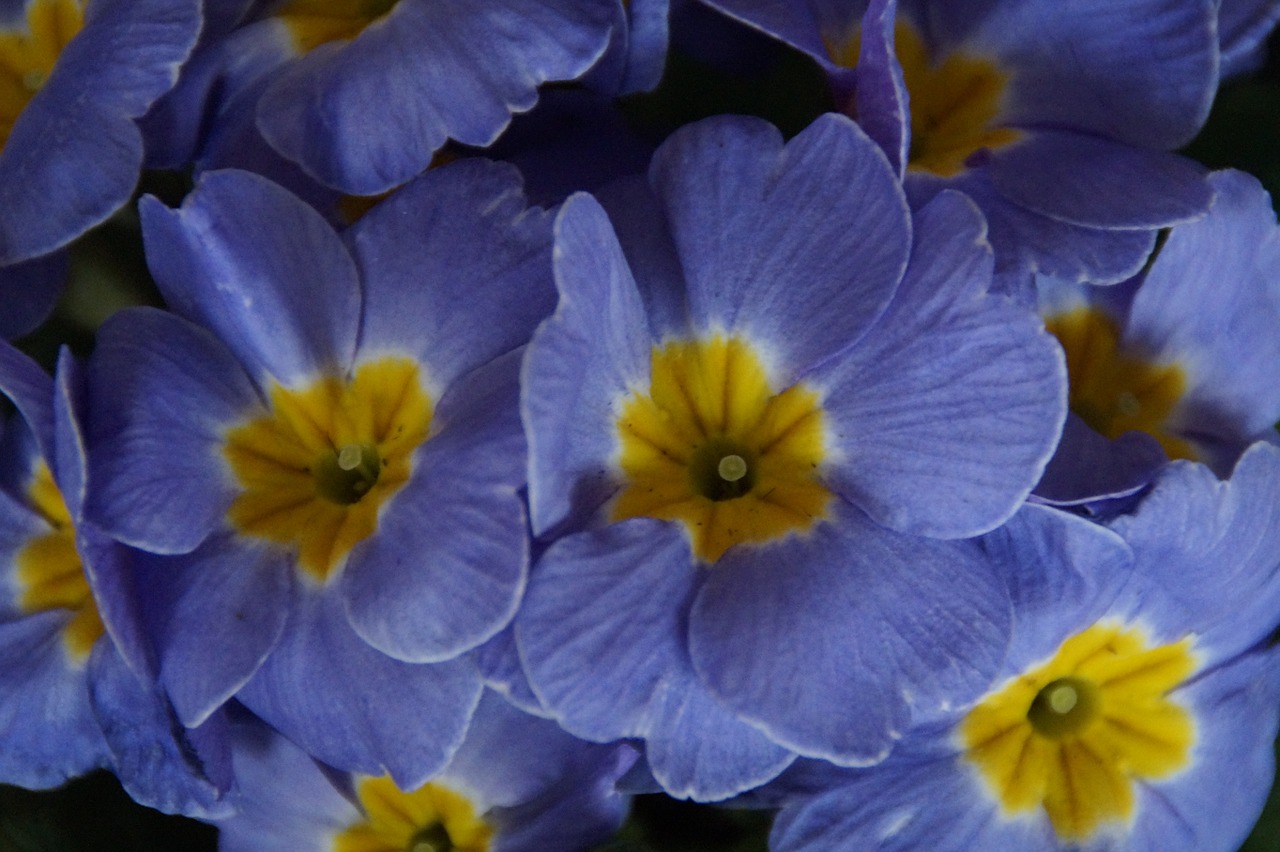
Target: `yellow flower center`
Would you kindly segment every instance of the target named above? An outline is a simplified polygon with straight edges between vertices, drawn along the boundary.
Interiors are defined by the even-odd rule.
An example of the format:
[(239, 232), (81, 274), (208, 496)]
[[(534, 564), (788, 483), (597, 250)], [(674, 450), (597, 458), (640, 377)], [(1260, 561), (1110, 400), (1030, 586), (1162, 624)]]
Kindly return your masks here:
[(269, 414), (231, 429), (225, 436), (223, 452), (242, 489), (228, 511), (228, 520), (242, 534), (296, 547), (299, 566), (316, 580), (325, 581), (355, 545), (375, 532), (381, 507), (411, 476), (413, 451), (428, 437), (433, 408), (421, 382), (417, 363), (404, 358), (386, 358), (362, 364), (348, 381), (329, 375), (301, 390), (272, 387)]
[(1121, 350), (1119, 327), (1100, 310), (1082, 308), (1046, 319), (1046, 327), (1060, 341), (1065, 353), (1069, 377), (1069, 403), (1072, 411), (1100, 434), (1113, 439), (1129, 431), (1144, 431), (1158, 440), (1170, 458), (1196, 459), (1197, 455), (1190, 443), (1168, 431), (1167, 420), (1186, 389), (1185, 374), (1176, 364), (1158, 365)]
[[(902, 68), (909, 99), (911, 136), (908, 168), (950, 177), (964, 171), (967, 158), (983, 149), (994, 150), (1017, 141), (1022, 136), (1018, 130), (998, 125), (1003, 97), (1010, 75), (990, 59), (958, 53), (949, 54), (940, 64), (933, 61), (920, 34), (906, 21), (899, 19), (895, 24), (895, 50)], [(860, 51), (861, 31), (845, 42), (828, 44), (828, 52), (834, 62), (847, 67), (855, 67)]]
[(46, 464), (40, 461), (26, 490), (30, 503), (49, 525), (49, 531), (32, 539), (16, 555), (16, 574), (19, 586), (18, 605), (25, 612), (31, 613), (52, 609), (68, 609), (75, 613), (63, 631), (63, 643), (73, 659), (79, 662), (86, 660), (94, 644), (105, 630), (91, 593), (75, 543), (75, 531), (70, 514)]
[(683, 522), (691, 535), (694, 555), (713, 564), (734, 544), (766, 541), (807, 529), (824, 514), (830, 494), (818, 477), (825, 446), (823, 411), (817, 394), (800, 384), (776, 394), (770, 385), (762, 363), (745, 341), (717, 336), (707, 340), (679, 341), (653, 348), (649, 393), (635, 393), (626, 400), (616, 424), (620, 443), (620, 465), (628, 481), (612, 505), (612, 521), (643, 516)]
[(1167, 695), (1196, 670), (1189, 639), (1150, 648), (1138, 630), (1100, 623), (1066, 640), (1051, 661), (1019, 676), (999, 690), (986, 696), (966, 717), (958, 730), (965, 757), (976, 769), (986, 788), (1008, 816), (1043, 807), (1058, 837), (1065, 841), (1084, 841), (1103, 825), (1129, 820), (1134, 808), (1133, 782), (1166, 778), (1187, 766), (1195, 731), (1191, 715)]
[(357, 784), (356, 791), (366, 819), (348, 827), (334, 838), (333, 852), (488, 852), (494, 830), (479, 816), (468, 798), (442, 785), (430, 783), (410, 793), (401, 792), (388, 777), (364, 778)]
[(289, 0), (275, 15), (284, 22), (297, 51), (304, 54), (320, 44), (332, 41), (353, 39), (369, 25), (389, 12), (397, 0)]
[(81, 0), (31, 0), (26, 7), (26, 28), (0, 32), (0, 148), (6, 142), (18, 117), (51, 74), (62, 49), (83, 27), (83, 9)]

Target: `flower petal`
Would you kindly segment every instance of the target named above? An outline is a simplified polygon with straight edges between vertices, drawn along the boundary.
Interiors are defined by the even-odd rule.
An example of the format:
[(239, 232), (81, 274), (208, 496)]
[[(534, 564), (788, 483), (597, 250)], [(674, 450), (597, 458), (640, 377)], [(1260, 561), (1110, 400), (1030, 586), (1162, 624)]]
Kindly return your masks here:
[(1202, 668), (1229, 658), (1262, 641), (1275, 628), (1275, 613), (1280, 611), (1280, 507), (1273, 498), (1276, 477), (1280, 475), (1280, 448), (1260, 441), (1243, 454), (1229, 480), (1223, 483), (1204, 466), (1182, 461), (1170, 463), (1132, 514), (1117, 519), (1111, 526), (1130, 544), (1136, 557), (1135, 572), (1151, 578), (1146, 585), (1161, 591), (1134, 592), (1117, 604), (1119, 612), (1135, 612), (1159, 630), (1176, 630), (1173, 640), (1189, 632), (1197, 636), (1196, 649)]
[(492, 637), (512, 619), (523, 589), (528, 558), (525, 512), (518, 492), (524, 479), (525, 445), (517, 414), (519, 353), (512, 353), (456, 381), (434, 414), (432, 435), (417, 454), (412, 479), (382, 512), (377, 533), (357, 547), (337, 584), (353, 629), (370, 645), (397, 659), (413, 662), (435, 662), (450, 659)]
[(0, 323), (0, 338), (8, 340), (23, 336), (33, 331), (50, 316), (68, 278), (69, 272), (69, 260), (66, 252), (56, 252), (30, 260), (0, 267), (0, 301), (7, 306)]
[(525, 354), (521, 398), (522, 418), (529, 442), (529, 498), (534, 535), (542, 535), (567, 522), (583, 523), (617, 489), (610, 470), (617, 440), (615, 403), (633, 386), (647, 386), (651, 343), (642, 305), (626, 261), (602, 209), (589, 195), (574, 195), (564, 205), (556, 221), (555, 275), (561, 298), (555, 314), (538, 329)]
[(902, 68), (894, 52), (896, 0), (871, 0), (863, 17), (861, 48), (855, 72), (855, 114), (859, 124), (885, 153), (901, 181), (908, 160), (910, 119), (907, 90)]
[(527, 342), (537, 324), (553, 311), (555, 294), (551, 273), (551, 216), (525, 204), (517, 171), (506, 164), (470, 160), (431, 170), (374, 208), (344, 235), (359, 268), (365, 291), (361, 352), (383, 348), (410, 353), (427, 367), (428, 380), (442, 392), (455, 378)]
[(7, 783), (30, 788), (51, 788), (107, 762), (107, 748), (91, 709), (84, 667), (69, 665), (61, 634), (71, 615), (68, 611), (49, 610), (0, 624), (0, 730), (5, 731), (5, 747), (0, 750), (0, 777)]
[(187, 729), (176, 719), (166, 696), (158, 687), (143, 683), (109, 642), (99, 642), (90, 661), (93, 708), (111, 752), (111, 769), (135, 801), (161, 811), (206, 819), (225, 817), (235, 812), (229, 795), (233, 782), (228, 734), (224, 715), (217, 712), (196, 729)]
[(886, 306), (902, 275), (909, 249), (911, 225), (902, 191), (882, 151), (847, 118), (827, 113), (783, 147), (779, 132), (763, 121), (734, 117), (711, 118), (673, 134), (655, 156), (649, 178), (666, 212), (688, 286), (689, 315), (696, 331), (719, 329), (758, 340), (776, 352), (779, 378), (796, 374), (858, 339)]
[[(1147, 262), (1156, 242), (1156, 230), (1107, 230), (1077, 226), (1033, 212), (1006, 199), (992, 186), (987, 170), (971, 170), (950, 185), (969, 195), (981, 208), (988, 223), (988, 238), (995, 252), (997, 273), (1036, 272), (1067, 280), (1095, 284), (1115, 284), (1136, 275)], [(936, 194), (941, 182), (920, 180), (908, 174), (908, 194), (915, 209), (922, 208), (924, 199)], [(928, 183), (936, 184), (928, 189), (920, 185)]]
[(1277, 705), (1280, 701), (1280, 668), (1274, 650), (1247, 654), (1173, 694), (1190, 706), (1196, 720), (1195, 763), (1182, 773), (1144, 787), (1132, 832), (1134, 849), (1154, 851), (1176, 848), (1240, 848), (1262, 810), (1275, 775), (1273, 745), (1278, 725)]
[(502, 695), (504, 699), (527, 714), (544, 717), (548, 715), (546, 708), (542, 707), (532, 690), (520, 661), (515, 639), (514, 624), (508, 626), (471, 653), (470, 658), (484, 677), (486, 686), (492, 691)]
[(156, 309), (140, 308), (118, 312), (99, 328), (95, 350), (88, 366), (90, 429), (89, 489), (84, 510), (89, 519), (125, 543), (159, 553), (190, 552), (220, 524), (236, 493), (220, 454), (224, 429), (261, 403), (245, 372), (217, 338), (202, 328)]
[(1036, 316), (986, 292), (992, 263), (981, 218), (970, 201), (957, 193), (943, 193), (918, 214), (916, 250), (901, 289), (886, 314), (858, 344), (814, 373), (809, 379), (826, 390), (825, 406), (836, 449), (824, 475), (829, 484), (879, 523), (901, 532), (948, 538), (971, 536), (990, 530), (1009, 517), (1037, 482), (1056, 444), (1066, 411), (1066, 374), (1060, 349)]
[(1280, 296), (1274, 284), (1280, 272), (1280, 230), (1268, 195), (1256, 178), (1236, 170), (1210, 174), (1209, 183), (1217, 195), (1214, 206), (1206, 218), (1174, 228), (1133, 298), (1123, 339), (1127, 346), (1148, 356), (1152, 363), (1180, 365), (1190, 375), (1190, 386), (1180, 404), (1182, 427), (1190, 433), (1227, 440), (1241, 446), (1268, 431), (1280, 416), (1280, 391), (1270, 366), (1280, 360), (1280, 338), (1274, 332), (1280, 320)]
[(774, 778), (795, 760), (794, 754), (771, 740), (717, 701), (693, 673), (686, 659), (682, 672), (671, 676), (655, 695), (654, 715), (646, 742), (646, 759), (654, 777), (669, 795), (700, 801), (720, 801), (758, 786)]
[(175, 557), (135, 554), (135, 587), (159, 661), (159, 677), (181, 722), (188, 727), (198, 726), (247, 682), (280, 639), (294, 596), (294, 573), (289, 555), (276, 548), (238, 540), (228, 533), (213, 536), (193, 553)]
[(1102, 138), (1064, 130), (1040, 129), (1025, 132), (1025, 138), (991, 155), (990, 174), (994, 187), (1008, 200), (1048, 217), (1079, 226), (1095, 228), (1154, 229), (1180, 224), (1203, 216), (1212, 201), (1213, 191), (1205, 180), (1205, 169), (1196, 162), (1172, 153), (1144, 150)]
[(352, 362), (360, 320), (361, 294), (354, 262), (333, 230), (315, 210), (276, 185), (251, 173), (230, 170), (206, 174), (179, 210), (170, 210), (154, 198), (144, 198), (140, 206), (149, 266), (168, 304), (177, 312), (215, 332), (261, 386), (270, 375), (287, 386), (329, 369), (345, 370)]
[(412, 178), (427, 167), (433, 154), (449, 137), (467, 145), (486, 146), (506, 127), (512, 113), (533, 107), (537, 99), (537, 86), (546, 81), (572, 79), (588, 69), (606, 48), (612, 15), (611, 2), (564, 4), (540, 0), (510, 0), (480, 5), (461, 0), (401, 0), (389, 14), (347, 43), (321, 45), (286, 69), (265, 92), (258, 105), (258, 125), (270, 144), (321, 182), (363, 196), (381, 193)]
[(565, 729), (587, 740), (605, 742), (625, 737), (641, 737), (656, 729), (656, 705), (670, 680), (688, 665), (683, 628), (685, 604), (699, 580), (684, 532), (680, 525), (644, 518), (620, 522), (599, 530), (568, 536), (552, 545), (534, 569), (515, 626), (518, 649), (535, 692)]
[(846, 765), (866, 765), (881, 761), (906, 729), (913, 705), (925, 713), (973, 700), (988, 687), (1005, 655), (1011, 610), (996, 566), (969, 543), (935, 541), (892, 533), (875, 525), (842, 501), (831, 519), (802, 536), (791, 536), (770, 546), (734, 548), (720, 560), (699, 591), (690, 614), (690, 653), (696, 669), (715, 695), (741, 717), (762, 727), (774, 740), (802, 754)]
[(143, 158), (143, 141), (135, 122), (153, 101), (175, 84), (179, 67), (194, 47), (200, 25), (199, 4), (193, 0), (95, 0), (82, 30), (61, 53), (47, 83), (23, 111), (0, 156), (0, 263), (10, 263), (48, 254), (77, 237), (127, 203), (136, 185)]
[(482, 690), (480, 678), (464, 659), (434, 664), (408, 664), (385, 656), (360, 640), (349, 628), (338, 596), (307, 588), (300, 597), (279, 644), (238, 697), (246, 706), (317, 758), (335, 768), (372, 775), (390, 774), (401, 789), (414, 789), (445, 766), (461, 742)]
[(1148, 485), (1167, 458), (1159, 443), (1148, 433), (1137, 431), (1128, 432), (1114, 440), (1104, 437), (1088, 426), (1075, 413), (1068, 413), (1061, 440), (1040, 481), (1034, 488), (1034, 498), (1051, 505), (1070, 506), (1131, 495)]
[(974, 2), (941, 2), (925, 0), (911, 4), (923, 7), (939, 53), (957, 49), (993, 58), (1012, 78), (1004, 118), (1010, 124), (1066, 127), (1140, 147), (1169, 150), (1187, 144), (1204, 122), (1217, 85), (1216, 0), (1132, 0), (1121, 5), (1104, 0), (1082, 0), (1068, 4), (1045, 0), (978, 0)]
[(955, 761), (891, 762), (864, 771), (848, 774), (849, 781), (814, 796), (799, 797), (779, 813), (770, 836), (770, 848), (783, 852), (810, 852), (838, 848), (863, 848), (897, 852), (926, 848), (940, 852), (963, 852), (974, 849), (1052, 849), (1058, 846), (1046, 819), (1002, 819), (995, 805), (978, 786), (978, 780)]

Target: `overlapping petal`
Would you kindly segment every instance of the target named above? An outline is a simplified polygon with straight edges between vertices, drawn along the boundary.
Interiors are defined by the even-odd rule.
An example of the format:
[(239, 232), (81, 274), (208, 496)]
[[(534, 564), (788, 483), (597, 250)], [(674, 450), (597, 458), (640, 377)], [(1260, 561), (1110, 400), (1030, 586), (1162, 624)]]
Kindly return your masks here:
[[(683, 533), (677, 525), (649, 519), (633, 519), (592, 532), (566, 537), (552, 546), (534, 568), (516, 624), (517, 645), (535, 692), (570, 733), (595, 741), (644, 736), (654, 727), (654, 705), (672, 677), (688, 665), (683, 633), (684, 612), (698, 581)], [(583, 677), (583, 660), (593, 660), (592, 677)]]
[(1026, 139), (1007, 148), (991, 159), (990, 173), (993, 186), (1010, 201), (1029, 210), (1071, 224), (1095, 228), (1137, 229), (1173, 226), (1202, 217), (1213, 197), (1202, 166), (1176, 154), (1143, 150), (1100, 137), (1056, 129), (1030, 131)]
[(761, 726), (774, 740), (800, 753), (847, 765), (866, 765), (882, 761), (909, 724), (913, 705), (925, 714), (972, 700), (984, 691), (1004, 657), (1011, 611), (997, 567), (970, 544), (921, 539), (883, 531), (848, 504), (837, 504), (831, 520), (806, 535), (789, 537), (766, 547), (733, 550), (717, 563), (698, 593), (689, 616), (689, 653), (698, 672), (715, 694), (743, 718)]
[(861, 47), (855, 71), (854, 105), (859, 124), (886, 154), (900, 179), (904, 176), (909, 156), (909, 97), (902, 69), (894, 56), (895, 3), (891, 0), (871, 0), (863, 17)]
[(195, 729), (187, 729), (176, 719), (164, 693), (153, 682), (141, 680), (110, 643), (100, 643), (91, 659), (91, 697), (97, 721), (110, 751), (112, 769), (135, 801), (165, 812), (205, 818), (227, 817), (234, 810), (228, 794), (234, 784), (225, 716), (218, 712)]
[(0, 298), (7, 307), (0, 321), (0, 338), (8, 340), (22, 336), (34, 330), (50, 316), (66, 282), (69, 270), (68, 258), (65, 252), (55, 252), (43, 257), (0, 267)]
[(1154, 363), (1182, 363), (1192, 378), (1181, 406), (1188, 412), (1180, 418), (1185, 430), (1242, 445), (1269, 429), (1280, 415), (1280, 391), (1266, 365), (1280, 355), (1275, 322), (1280, 313), (1280, 295), (1273, 283), (1280, 261), (1280, 237), (1270, 199), (1256, 179), (1239, 171), (1224, 171), (1208, 177), (1217, 197), (1209, 217), (1175, 228), (1132, 299), (1123, 339), (1127, 346), (1147, 354)]
[(1068, 127), (1144, 148), (1166, 150), (1185, 145), (1196, 132), (1206, 117), (1218, 81), (1215, 0), (1142, 0), (1121, 4), (1093, 0), (1065, 5), (1043, 0), (970, 0), (958, 3), (933, 0), (904, 0), (903, 7), (915, 7), (916, 19), (927, 21), (935, 47), (942, 52), (964, 47), (997, 57), (1003, 66), (1016, 69), (1007, 109), (1010, 124)]
[(1050, 504), (1066, 506), (1130, 496), (1148, 485), (1158, 470), (1167, 460), (1164, 451), (1154, 437), (1142, 431), (1129, 431), (1113, 441), (1090, 429), (1075, 413), (1069, 413), (1064, 428), (1062, 438), (1040, 481), (1033, 490), (1035, 498)]
[[(1156, 242), (1156, 231), (1140, 229), (1112, 230), (1079, 226), (1033, 212), (1008, 200), (995, 189), (987, 172), (980, 170), (954, 182), (953, 188), (963, 191), (980, 206), (988, 225), (988, 239), (995, 251), (997, 273), (1016, 280), (1016, 285), (1010, 289), (1016, 294), (1026, 293), (1029, 274), (1037, 272), (1068, 280), (1104, 284), (1121, 282), (1139, 273), (1149, 259)], [(913, 179), (907, 193), (914, 207), (919, 208), (948, 184), (942, 181)]]
[(815, 371), (810, 379), (824, 389), (836, 451), (825, 476), (832, 486), (887, 527), (916, 534), (958, 538), (988, 531), (1010, 516), (1035, 483), (1054, 448), (1065, 413), (1065, 372), (1060, 352), (1032, 315), (985, 291), (992, 262), (977, 209), (961, 195), (947, 195), (932, 202), (917, 218), (918, 239), (907, 275), (885, 317), (851, 351)]
[(399, 185), (426, 168), (434, 152), (449, 138), (470, 145), (490, 145), (515, 112), (532, 108), (542, 82), (574, 78), (589, 68), (605, 49), (612, 11), (610, 2), (564, 4), (538, 0), (511, 0), (478, 6), (463, 0), (404, 0), (349, 43), (321, 45), (286, 68), (264, 93), (257, 108), (259, 128), (272, 146), (323, 183), (357, 194), (372, 195)]
[(140, 608), (148, 622), (148, 631), (157, 650), (160, 682), (172, 700), (177, 717), (190, 728), (202, 723), (251, 678), (279, 641), (293, 603), (295, 582), (287, 554), (266, 545), (232, 545), (226, 532), (211, 536), (198, 550), (180, 557), (152, 556), (140, 553), (135, 556), (136, 587), (141, 598)]
[(73, 777), (106, 764), (108, 751), (90, 705), (82, 666), (70, 666), (63, 646), (62, 631), (73, 615), (67, 610), (47, 610), (0, 624), (0, 680), (5, 685), (0, 703), (0, 729), (6, 731), (6, 746), (0, 753), (0, 776), (5, 782), (32, 788), (56, 787)]
[(516, 490), (524, 475), (525, 447), (516, 408), (519, 353), (511, 353), (454, 382), (432, 418), (438, 429), (417, 454), (415, 476), (380, 517), (378, 533), (354, 551), (335, 591), (346, 600), (347, 614), (355, 631), (372, 646), (398, 659), (416, 662), (438, 662), (452, 658), (490, 638), (511, 620), (524, 587), (528, 545), (523, 501)]
[(338, 597), (305, 588), (289, 610), (289, 623), (278, 645), (238, 696), (243, 703), (318, 759), (340, 769), (374, 775), (389, 773), (402, 788), (414, 788), (444, 767), (462, 739), (483, 687), (477, 673), (463, 659), (421, 666), (392, 659), (367, 645), (348, 627)]
[(671, 796), (702, 801), (720, 801), (775, 778), (795, 759), (795, 754), (774, 742), (722, 704), (711, 694), (686, 664), (684, 671), (672, 672), (655, 697), (650, 731), (645, 739), (647, 764), (654, 777)]
[(96, 0), (87, 14), (84, 29), (64, 48), (47, 82), (23, 111), (0, 156), (0, 262), (10, 263), (49, 254), (96, 225), (127, 202), (136, 185), (143, 158), (143, 140), (135, 120), (176, 81), (179, 66), (194, 47), (201, 19), (197, 0)]
[(97, 348), (87, 370), (93, 419), (90, 424), (90, 479), (96, 483), (86, 500), (86, 517), (123, 542), (159, 553), (189, 552), (201, 543), (220, 523), (235, 494), (218, 453), (224, 429), (260, 404), (257, 391), (239, 363), (216, 337), (198, 326), (154, 309), (141, 308), (116, 314), (99, 329)]
[[(647, 381), (650, 340), (647, 322), (635, 283), (605, 214), (589, 196), (576, 196), (567, 201), (556, 221), (556, 279), (561, 298), (555, 314), (537, 330), (528, 348), (522, 379), (522, 417), (530, 445), (529, 484), (531, 517), (534, 533), (540, 536), (571, 520), (578, 523), (593, 513), (618, 488), (608, 462), (614, 451), (615, 401), (631, 388)], [(602, 336), (586, 330), (603, 317)]]
[(1132, 545), (1138, 569), (1160, 592), (1131, 593), (1123, 600), (1129, 611), (1143, 611), (1155, 624), (1175, 624), (1196, 634), (1203, 666), (1236, 656), (1264, 639), (1275, 624), (1275, 613), (1280, 605), (1280, 541), (1279, 508), (1271, 497), (1280, 463), (1280, 448), (1259, 442), (1243, 455), (1228, 481), (1221, 482), (1206, 467), (1185, 462), (1173, 462), (1160, 476), (1155, 487), (1131, 515), (1118, 518), (1111, 526)]
[(432, 170), (362, 217), (343, 237), (357, 263), (364, 286), (364, 303), (361, 330), (362, 351), (392, 350), (410, 354), (427, 367), (428, 381), (439, 394), (456, 378), (527, 342), (534, 328), (554, 308), (554, 291), (549, 274), (551, 215), (525, 204), (518, 173), (508, 166), (475, 159)]
[[(688, 602), (700, 580), (682, 531), (675, 525), (647, 519), (636, 519), (563, 539), (552, 546), (536, 567), (516, 624), (518, 646), (535, 692), (566, 730), (590, 740), (607, 741), (624, 737), (645, 737), (650, 770), (670, 793), (706, 801), (726, 798), (768, 780), (782, 770), (793, 757), (717, 703), (691, 669), (684, 633)], [(584, 676), (582, 660), (592, 660), (590, 676)]]
[(1202, 215), (1211, 198), (1196, 164), (1166, 152), (1188, 142), (1204, 121), (1218, 80), (1214, 1), (1147, 0), (1122, 6), (1090, 2), (1064, 7), (1046, 2), (902, 0), (837, 0), (814, 4), (721, 0), (711, 4), (811, 55), (823, 68), (842, 108), (855, 115), (896, 166), (907, 168), (906, 184), (917, 209), (943, 186), (962, 189), (994, 183), (999, 195), (977, 192), (976, 200), (992, 217), (993, 240), (1001, 272), (1050, 271), (1068, 277), (1115, 282), (1139, 270), (1157, 229)]

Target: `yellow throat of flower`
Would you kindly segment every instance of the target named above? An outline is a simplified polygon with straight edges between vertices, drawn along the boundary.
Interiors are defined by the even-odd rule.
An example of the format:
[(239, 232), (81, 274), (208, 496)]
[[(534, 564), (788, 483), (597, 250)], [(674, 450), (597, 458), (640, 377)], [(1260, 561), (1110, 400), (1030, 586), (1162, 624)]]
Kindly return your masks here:
[(104, 628), (83, 569), (81, 558), (76, 548), (75, 531), (68, 509), (47, 465), (42, 460), (36, 466), (27, 488), (29, 502), (48, 524), (48, 531), (31, 539), (16, 555), (16, 574), (19, 588), (18, 605), (25, 612), (31, 613), (53, 609), (69, 610), (74, 614), (63, 631), (63, 643), (72, 659), (81, 663), (85, 661)]
[[(895, 22), (895, 50), (902, 68), (909, 101), (911, 140), (908, 162), (909, 169), (951, 178), (963, 171), (969, 158), (982, 149), (995, 150), (1017, 141), (1022, 135), (1018, 130), (1000, 125), (1003, 98), (1010, 76), (992, 59), (955, 52), (935, 63), (918, 31), (904, 19)], [(856, 66), (861, 47), (861, 31), (843, 42), (828, 44), (828, 53), (835, 63), (848, 67)]]
[(1131, 820), (1134, 809), (1134, 782), (1168, 778), (1188, 765), (1196, 730), (1191, 715), (1168, 695), (1196, 670), (1190, 639), (1151, 648), (1138, 630), (1100, 623), (1066, 640), (1052, 659), (985, 697), (962, 722), (958, 736), (965, 756), (1003, 812), (1010, 817), (1042, 807), (1059, 838), (1066, 842), (1085, 841), (1099, 829)]
[(1154, 364), (1121, 348), (1119, 327), (1106, 314), (1094, 308), (1083, 308), (1046, 318), (1046, 327), (1059, 341), (1065, 353), (1069, 379), (1069, 402), (1071, 410), (1098, 433), (1114, 440), (1129, 431), (1142, 431), (1154, 436), (1171, 459), (1197, 459), (1197, 454), (1189, 442), (1173, 433), (1168, 419), (1186, 390), (1186, 375), (1177, 364)]
[(333, 41), (354, 39), (368, 26), (389, 12), (398, 0), (289, 0), (274, 15), (284, 23), (298, 53), (306, 53), (318, 45)]
[(366, 819), (348, 827), (335, 837), (332, 852), (489, 852), (493, 829), (476, 813), (476, 809), (466, 797), (440, 784), (429, 783), (410, 793), (401, 792), (388, 777), (362, 778), (355, 789)]
[(20, 114), (48, 79), (63, 49), (83, 27), (83, 10), (81, 0), (32, 0), (26, 6), (26, 25), (24, 29), (0, 32), (0, 148), (5, 144)]
[(616, 423), (620, 449), (619, 463), (627, 483), (612, 505), (612, 521), (642, 516), (683, 522), (689, 532), (696, 557), (714, 564), (730, 547), (743, 542), (764, 542), (807, 529), (824, 516), (830, 494), (818, 477), (825, 449), (824, 417), (818, 395), (800, 384), (776, 394), (770, 386), (762, 362), (746, 342), (718, 336), (705, 340), (677, 341), (653, 348), (649, 393), (634, 393), (626, 400)]
[(362, 364), (348, 381), (329, 375), (301, 390), (273, 387), (269, 414), (231, 429), (225, 436), (223, 452), (242, 490), (228, 511), (228, 520), (241, 534), (296, 547), (299, 567), (315, 580), (325, 582), (354, 546), (375, 532), (381, 507), (410, 479), (414, 450), (428, 437), (433, 407), (422, 385), (417, 363), (405, 358), (386, 358)]

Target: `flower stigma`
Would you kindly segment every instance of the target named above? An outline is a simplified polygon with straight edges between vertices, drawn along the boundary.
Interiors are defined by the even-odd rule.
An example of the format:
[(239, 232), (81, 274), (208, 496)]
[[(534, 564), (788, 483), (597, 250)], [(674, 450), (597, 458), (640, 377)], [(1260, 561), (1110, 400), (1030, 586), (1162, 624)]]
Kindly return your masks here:
[(793, 532), (803, 532), (824, 515), (830, 494), (818, 477), (825, 450), (824, 418), (818, 394), (800, 384), (776, 394), (770, 386), (762, 361), (745, 341), (716, 335), (710, 339), (677, 341), (653, 348), (649, 389), (629, 395), (616, 422), (620, 450), (619, 461), (626, 483), (612, 505), (612, 520), (643, 516), (683, 522), (690, 535), (695, 556), (711, 564), (736, 543), (769, 541)]
[(739, 455), (731, 454), (723, 457), (718, 464), (718, 474), (726, 483), (735, 483), (743, 480), (748, 472), (747, 462)]
[[(1043, 690), (1037, 697), (1038, 702), (1043, 699), (1043, 704), (1047, 705), (1048, 711), (1058, 717), (1066, 716), (1079, 704), (1079, 690), (1069, 683), (1063, 682), (1056, 682)], [(1029, 719), (1035, 724), (1035, 716), (1029, 713)], [(1044, 731), (1044, 725), (1036, 725), (1037, 729)], [(1037, 706), (1033, 704), (1033, 711)]]
[(390, 357), (363, 363), (348, 380), (328, 375), (302, 389), (271, 388), (269, 413), (227, 431), (223, 452), (242, 490), (227, 512), (231, 525), (242, 534), (296, 547), (300, 569), (317, 581), (326, 581), (352, 548), (376, 531), (380, 509), (411, 477), (413, 452), (429, 436), (433, 405), (423, 389), (418, 365), (409, 359)]
[(1052, 738), (1059, 738), (1080, 731), (1095, 720), (1098, 712), (1098, 686), (1091, 681), (1075, 677), (1065, 677), (1053, 681), (1040, 690), (1027, 713), (1027, 718), (1036, 733)]
[(323, 453), (315, 466), (317, 490), (322, 496), (338, 504), (349, 505), (359, 502), (377, 482), (381, 471), (381, 461), (376, 447), (370, 444), (354, 443), (342, 446), (339, 450)]
[(1049, 662), (1028, 671), (982, 699), (961, 723), (958, 734), (964, 757), (976, 771), (985, 789), (1009, 816), (1042, 807), (1059, 838), (1069, 842), (1086, 841), (1104, 824), (1128, 821), (1134, 813), (1134, 782), (1166, 778), (1187, 767), (1195, 730), (1191, 714), (1167, 694), (1185, 682), (1196, 668), (1188, 639), (1151, 648), (1139, 631), (1101, 623), (1067, 639)]

